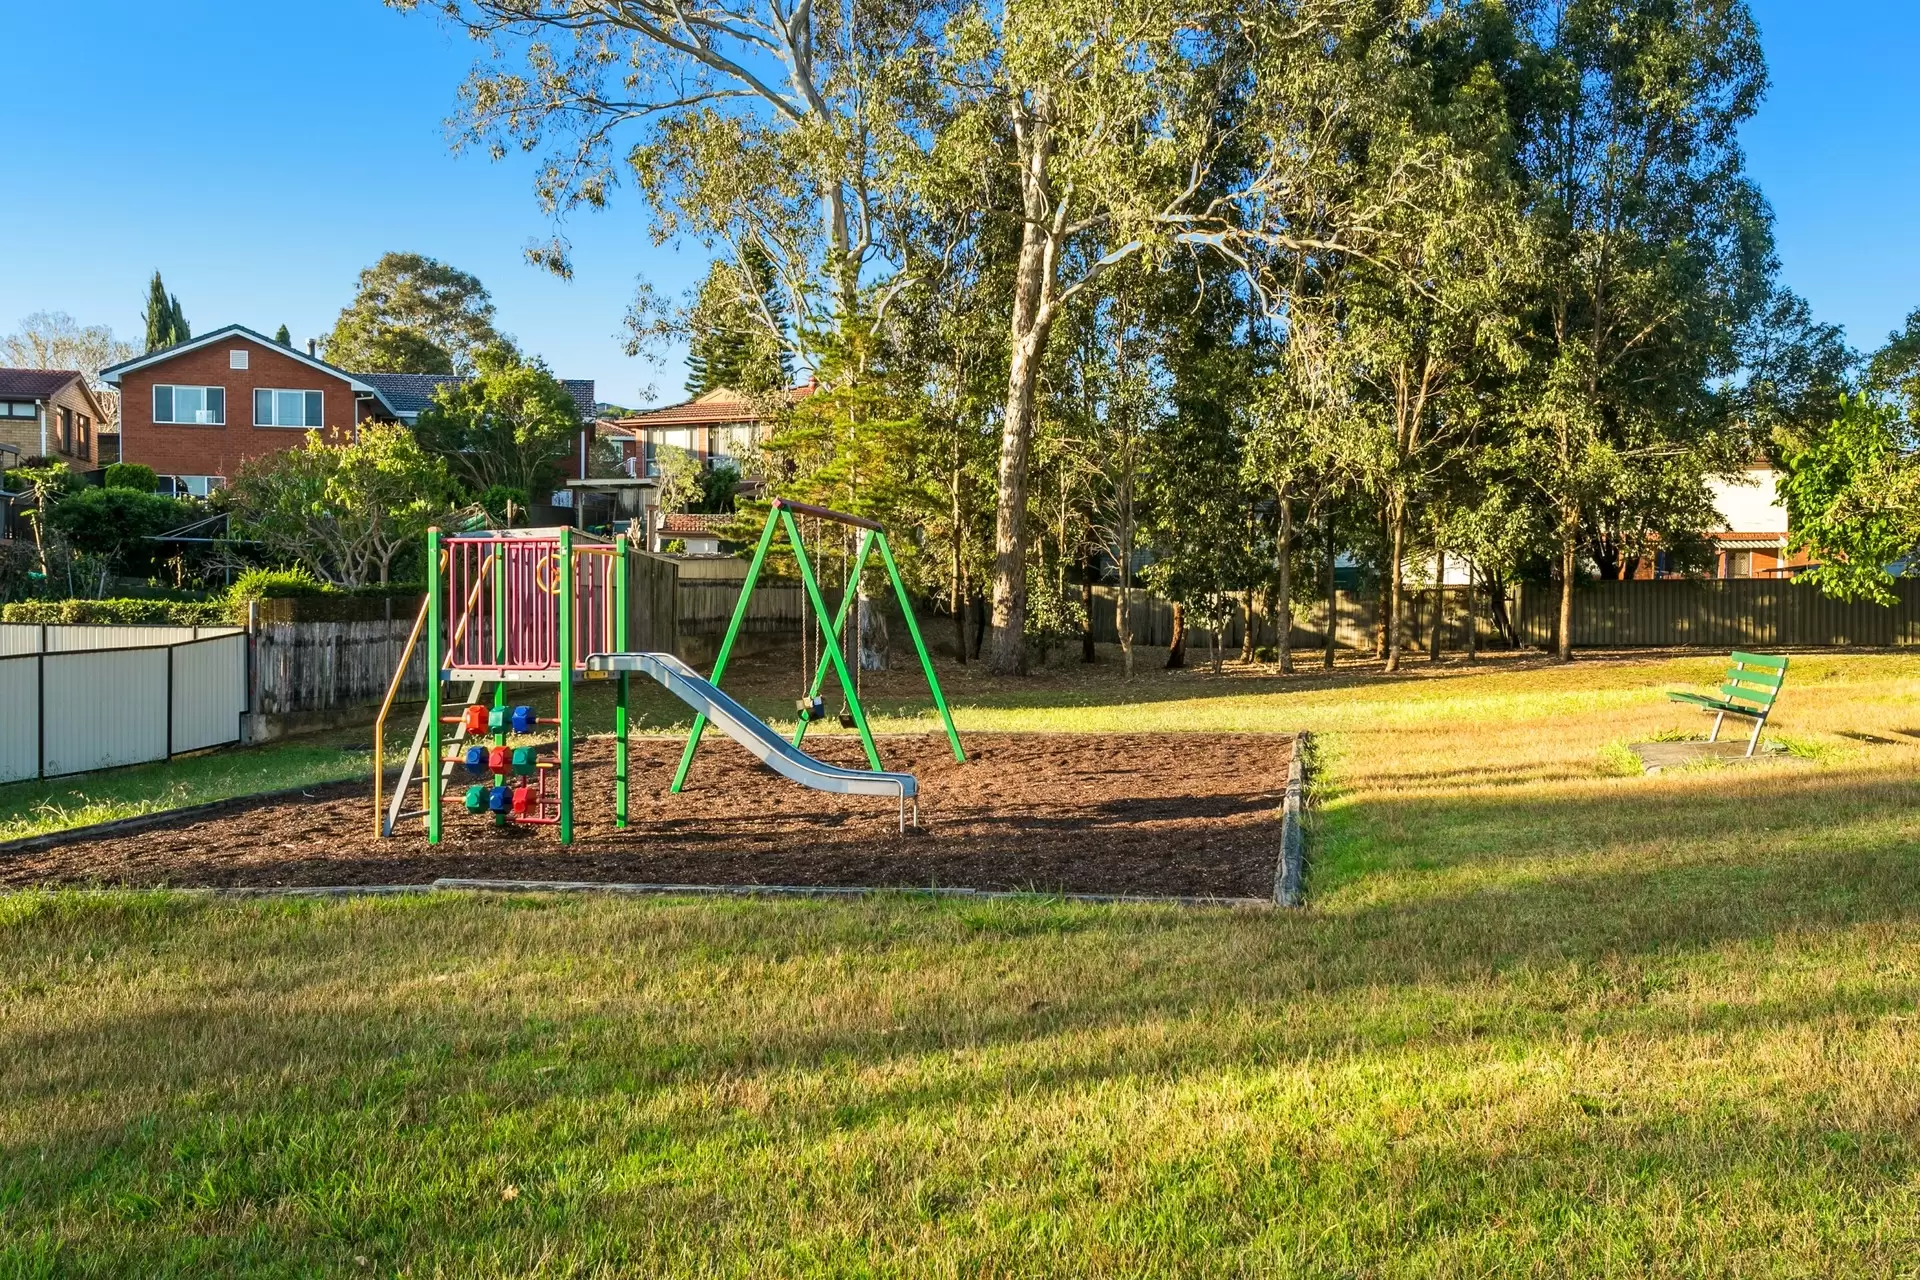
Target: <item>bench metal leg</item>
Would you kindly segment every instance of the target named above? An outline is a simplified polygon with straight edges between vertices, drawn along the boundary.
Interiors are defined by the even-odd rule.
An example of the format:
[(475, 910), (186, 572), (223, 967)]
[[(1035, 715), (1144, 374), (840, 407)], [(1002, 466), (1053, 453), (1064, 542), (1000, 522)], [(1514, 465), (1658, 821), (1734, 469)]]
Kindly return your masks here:
[(1765, 717), (1757, 718), (1745, 755), (1750, 758), (1754, 753), (1757, 746), (1757, 742), (1765, 723)]
[(1716, 714), (1715, 721), (1708, 742), (1712, 743), (1717, 741), (1717, 736), (1720, 730), (1725, 716), (1724, 711)]

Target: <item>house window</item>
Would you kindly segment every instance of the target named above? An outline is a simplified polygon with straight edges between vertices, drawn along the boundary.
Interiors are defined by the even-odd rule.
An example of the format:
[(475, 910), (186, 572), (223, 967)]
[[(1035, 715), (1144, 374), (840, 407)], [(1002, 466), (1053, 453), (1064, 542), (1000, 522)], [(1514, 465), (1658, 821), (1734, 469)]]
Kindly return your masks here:
[(0, 404), (0, 410), (7, 416), (19, 418), (31, 418), (36, 416), (36, 403), (32, 401), (14, 401)]
[(254, 420), (256, 426), (304, 428), (320, 428), (323, 424), (323, 393), (315, 391), (256, 389), (254, 393)]
[(220, 476), (191, 475), (187, 476), (162, 476), (159, 481), (159, 492), (171, 497), (206, 497), (211, 491), (225, 487), (225, 478)]
[(76, 438), (78, 455), (84, 458), (90, 458), (92, 453), (92, 442), (91, 419), (86, 415), (77, 415), (77, 427)]
[(230, 368), (234, 370), (248, 370), (248, 359), (249, 353), (244, 349), (232, 349), (230, 353)]
[(1733, 551), (1728, 554), (1728, 578), (1751, 578), (1753, 574), (1753, 553), (1749, 551)]
[(207, 425), (225, 425), (224, 387), (155, 385), (153, 395), (153, 422), (160, 423)]
[(73, 453), (73, 415), (70, 409), (62, 407), (58, 409), (56, 423), (56, 445), (60, 452), (69, 454)]

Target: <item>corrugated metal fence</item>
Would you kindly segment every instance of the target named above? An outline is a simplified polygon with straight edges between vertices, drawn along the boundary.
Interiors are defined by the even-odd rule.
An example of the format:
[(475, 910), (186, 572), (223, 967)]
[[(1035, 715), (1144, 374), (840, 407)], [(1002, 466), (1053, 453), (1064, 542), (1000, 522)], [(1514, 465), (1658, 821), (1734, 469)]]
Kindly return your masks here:
[(55, 776), (168, 758), (179, 753), (241, 741), (247, 704), (247, 635), (238, 628), (0, 625), (0, 782)]
[[(1920, 644), (1920, 580), (1898, 579), (1893, 583), (1896, 605), (1835, 601), (1810, 586), (1780, 580), (1732, 579), (1601, 582), (1579, 587), (1573, 594), (1572, 641), (1575, 647), (1647, 647), (1772, 648), (1850, 646), (1889, 647)], [(1558, 627), (1559, 590), (1550, 585), (1518, 587), (1513, 617), (1523, 641), (1546, 648), (1556, 642)]]
[[(1572, 641), (1575, 648), (1696, 647), (1714, 648), (1897, 647), (1920, 644), (1920, 580), (1896, 579), (1894, 606), (1833, 600), (1807, 584), (1762, 579), (1678, 580), (1597, 582), (1578, 587), (1573, 596)], [(1406, 590), (1402, 618), (1404, 644), (1411, 649), (1429, 648), (1437, 612), (1443, 651), (1465, 648), (1468, 588), (1457, 586)], [(1506, 592), (1509, 615), (1521, 643), (1548, 649), (1557, 642), (1559, 600), (1557, 585), (1517, 585)], [(1336, 593), (1336, 644), (1345, 649), (1372, 649), (1377, 642), (1381, 605), (1377, 595)], [(1134, 639), (1145, 645), (1167, 645), (1171, 639), (1172, 605), (1147, 591), (1132, 590)], [(1302, 603), (1292, 628), (1295, 647), (1323, 646), (1328, 608), (1323, 596)], [(1092, 621), (1096, 641), (1116, 644), (1118, 588), (1097, 586)], [(1505, 643), (1493, 617), (1489, 592), (1475, 590), (1473, 614), (1477, 645), (1486, 649)], [(1226, 644), (1237, 649), (1246, 628), (1245, 609), (1237, 602), (1226, 630)], [(1273, 644), (1272, 621), (1261, 618), (1256, 639), (1261, 647)], [(1191, 644), (1204, 646), (1204, 630), (1195, 626)]]

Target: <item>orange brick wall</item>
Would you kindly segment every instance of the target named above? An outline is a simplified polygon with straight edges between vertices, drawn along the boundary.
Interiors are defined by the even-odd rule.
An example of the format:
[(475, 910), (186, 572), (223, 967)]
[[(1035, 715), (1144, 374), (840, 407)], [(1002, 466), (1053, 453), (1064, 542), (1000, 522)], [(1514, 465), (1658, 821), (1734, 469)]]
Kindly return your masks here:
[[(306, 364), (273, 345), (235, 336), (125, 374), (121, 381), (122, 461), (147, 465), (161, 475), (201, 475), (231, 477), (244, 460), (301, 445), (306, 433), (298, 428), (256, 427), (253, 422), (253, 391), (260, 388), (323, 392), (326, 429), (345, 431), (376, 414), (378, 401), (356, 402), (349, 382)], [(227, 422), (223, 426), (153, 423), (153, 389), (156, 384), (224, 387)], [(230, 352), (240, 348), (249, 353), (247, 370), (230, 368)]]

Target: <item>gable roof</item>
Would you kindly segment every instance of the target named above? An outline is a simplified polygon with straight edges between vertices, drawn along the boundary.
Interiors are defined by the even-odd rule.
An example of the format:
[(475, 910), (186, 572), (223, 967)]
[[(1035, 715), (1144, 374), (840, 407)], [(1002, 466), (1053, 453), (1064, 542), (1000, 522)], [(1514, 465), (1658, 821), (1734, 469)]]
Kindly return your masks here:
[[(763, 400), (724, 387), (711, 390), (693, 399), (638, 413), (618, 420), (618, 425), (632, 429), (746, 423), (756, 423), (764, 417)], [(817, 389), (813, 382), (786, 389), (785, 398), (790, 405), (813, 394)]]
[(123, 375), (235, 337), (242, 337), (266, 347), (283, 356), (346, 381), (354, 391), (373, 394), (391, 414), (399, 416), (377, 389), (358, 376), (238, 324), (231, 324), (178, 344), (159, 349), (106, 368), (101, 373), (102, 380), (116, 387)]
[(79, 390), (93, 407), (95, 416), (95, 430), (112, 435), (118, 427), (107, 425), (113, 422), (114, 415), (79, 370), (0, 369), (0, 399), (48, 399), (77, 382)]
[[(102, 370), (102, 380), (117, 386), (122, 375), (236, 336), (249, 339), (297, 362), (347, 381), (354, 391), (373, 395), (391, 417), (411, 424), (431, 402), (434, 391), (441, 385), (465, 381), (457, 375), (402, 373), (354, 373), (276, 341), (237, 323), (210, 332), (190, 341), (159, 349)], [(585, 421), (594, 418), (595, 381), (560, 379)]]
[(60, 370), (0, 368), (0, 399), (47, 399), (64, 389), (76, 379), (83, 379), (83, 374), (77, 371)]

